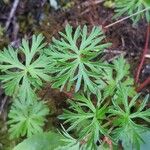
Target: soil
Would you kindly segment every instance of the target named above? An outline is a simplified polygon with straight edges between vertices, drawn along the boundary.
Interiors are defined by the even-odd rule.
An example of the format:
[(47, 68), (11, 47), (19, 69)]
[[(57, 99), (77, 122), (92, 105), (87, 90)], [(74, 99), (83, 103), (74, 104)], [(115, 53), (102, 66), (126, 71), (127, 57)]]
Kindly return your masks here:
[[(9, 44), (16, 47), (20, 45), (21, 38), (25, 37), (30, 38), (34, 34), (42, 33), (45, 35), (47, 42), (51, 41), (52, 36), (57, 36), (58, 31), (63, 30), (66, 24), (69, 23), (75, 27), (79, 25), (88, 25), (89, 29), (96, 25), (97, 26), (101, 26), (106, 35), (106, 41), (111, 42), (112, 46), (106, 51), (105, 59), (109, 61), (117, 57), (121, 54), (124, 54), (126, 58), (127, 58), (131, 65), (131, 71), (133, 76), (134, 76), (140, 60), (143, 50), (145, 42), (146, 30), (147, 23), (143, 19), (137, 26), (133, 26), (131, 20), (126, 20), (109, 28), (105, 28), (105, 26), (115, 21), (112, 17), (113, 17), (114, 13), (113, 8), (104, 7), (102, 1), (96, 4), (91, 0), (67, 0), (69, 1), (60, 0), (60, 9), (56, 10), (50, 7), (50, 4), (45, 0), (23, 0), (19, 2), (16, 12), (13, 16), (6, 32), (4, 28), (8, 19), (9, 14), (12, 8), (13, 2), (8, 0), (0, 0), (0, 47), (1, 49)], [(59, 90), (53, 90), (49, 85), (45, 85), (45, 88), (40, 91), (39, 94), (41, 97), (48, 101), (50, 107), (53, 107), (53, 112), (49, 117), (49, 121), (52, 125), (58, 125), (58, 121), (55, 117), (62, 112), (62, 108), (66, 107), (66, 103), (67, 95)], [(1, 118), (0, 124), (5, 122), (10, 102), (8, 97), (6, 97), (1, 87), (0, 92), (0, 106)], [(150, 59), (146, 59), (146, 61), (143, 67), (142, 72), (140, 76), (140, 83), (150, 76)], [(150, 93), (150, 86), (148, 86), (141, 91), (144, 93)], [(149, 53), (150, 55), (150, 48)]]

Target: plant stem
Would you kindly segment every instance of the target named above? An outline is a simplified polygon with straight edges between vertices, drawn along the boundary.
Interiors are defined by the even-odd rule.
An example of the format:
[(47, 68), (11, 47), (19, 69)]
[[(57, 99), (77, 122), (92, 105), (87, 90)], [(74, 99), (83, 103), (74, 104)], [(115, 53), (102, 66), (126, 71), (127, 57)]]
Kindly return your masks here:
[(123, 18), (119, 20), (117, 20), (117, 21), (105, 26), (104, 29), (105, 27), (105, 29), (113, 26), (119, 23), (132, 17), (144, 12), (150, 9), (149, 7), (147, 8), (146, 8), (131, 15)]
[(112, 142), (109, 138), (105, 136), (103, 140), (103, 142), (105, 142), (109, 145), (109, 149), (112, 150), (113, 150)]
[(149, 23), (147, 27), (146, 40), (145, 45), (141, 59), (141, 60), (136, 73), (135, 82), (138, 83), (141, 70), (145, 60), (145, 55), (146, 55), (148, 51), (148, 47), (150, 35), (150, 25)]
[(150, 84), (150, 75), (137, 89), (136, 91), (138, 92), (142, 92), (140, 91), (145, 87)]

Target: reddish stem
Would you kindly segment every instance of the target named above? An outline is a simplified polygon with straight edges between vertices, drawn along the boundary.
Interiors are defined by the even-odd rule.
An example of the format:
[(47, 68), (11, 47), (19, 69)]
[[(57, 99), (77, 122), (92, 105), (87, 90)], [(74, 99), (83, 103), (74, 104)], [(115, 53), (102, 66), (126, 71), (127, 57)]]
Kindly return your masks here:
[(142, 56), (140, 63), (138, 67), (135, 79), (135, 82), (138, 83), (141, 70), (145, 60), (145, 55), (146, 55), (148, 51), (148, 47), (150, 35), (150, 24), (148, 24), (147, 29), (146, 37), (146, 41)]
[(136, 89), (137, 92), (141, 92), (141, 90), (145, 87), (150, 84), (150, 76)]
[(73, 97), (73, 93), (69, 92), (62, 92), (68, 97), (66, 98), (72, 99)]
[(109, 138), (105, 136), (103, 140), (103, 142), (106, 142), (109, 146), (110, 150), (113, 150), (113, 147), (112, 142)]

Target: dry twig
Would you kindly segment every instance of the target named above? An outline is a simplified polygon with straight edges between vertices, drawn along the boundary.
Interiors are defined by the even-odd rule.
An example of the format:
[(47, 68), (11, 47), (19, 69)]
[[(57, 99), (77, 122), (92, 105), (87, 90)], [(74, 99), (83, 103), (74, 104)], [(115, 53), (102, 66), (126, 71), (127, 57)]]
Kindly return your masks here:
[(19, 0), (14, 0), (14, 2), (11, 10), (8, 18), (5, 26), (5, 30), (7, 30), (8, 29), (12, 19), (16, 11), (16, 9), (19, 3)]
[(95, 0), (93, 1), (87, 1), (82, 3), (82, 6), (87, 7), (88, 7), (92, 5), (96, 5), (100, 3), (104, 2), (104, 0)]
[(0, 116), (2, 114), (3, 110), (4, 107), (7, 101), (8, 97), (9, 96), (5, 96), (3, 100), (2, 99), (2, 103), (0, 109)]
[(105, 26), (104, 28), (106, 29), (115, 25), (119, 23), (132, 17), (137, 15), (150, 9), (150, 8), (146, 8), (133, 14), (129, 16), (123, 18), (119, 20), (117, 20), (117, 21)]

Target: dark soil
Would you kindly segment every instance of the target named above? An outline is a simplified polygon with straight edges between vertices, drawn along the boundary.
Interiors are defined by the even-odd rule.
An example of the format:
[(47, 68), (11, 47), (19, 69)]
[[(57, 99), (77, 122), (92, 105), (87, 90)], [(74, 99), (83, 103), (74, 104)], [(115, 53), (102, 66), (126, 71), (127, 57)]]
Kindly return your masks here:
[[(0, 2), (0, 47), (1, 49), (9, 44), (16, 47), (20, 45), (21, 38), (25, 37), (30, 38), (34, 34), (43, 33), (45, 36), (47, 41), (50, 43), (52, 36), (57, 36), (58, 31), (63, 30), (66, 24), (69, 23), (75, 27), (79, 25), (86, 25), (90, 28), (95, 25), (98, 26), (102, 26), (104, 31), (106, 34), (106, 41), (112, 42), (112, 45), (108, 51), (106, 51), (105, 59), (109, 61), (113, 59), (123, 53), (129, 61), (131, 65), (131, 71), (133, 76), (135, 76), (135, 73), (141, 58), (142, 51), (144, 47), (145, 41), (146, 28), (147, 24), (143, 19), (138, 25), (133, 27), (131, 20), (127, 20), (113, 26), (109, 28), (105, 29), (105, 26), (115, 21), (112, 19), (113, 13), (113, 8), (107, 8), (103, 6), (103, 3), (94, 4), (93, 0), (68, 0), (67, 3), (62, 0), (60, 0), (60, 9), (56, 10), (50, 7), (49, 3), (45, 0), (23, 0), (19, 2), (16, 12), (13, 16), (6, 32), (4, 28), (6, 23), (8, 19), (9, 14), (12, 8), (13, 2), (8, 0), (8, 3), (6, 3), (2, 0)], [(43, 89), (38, 93), (41, 97), (48, 101), (50, 107), (53, 107), (53, 111), (49, 118), (50, 122), (54, 125), (58, 125), (57, 121), (56, 116), (62, 112), (62, 108), (66, 107), (65, 99), (67, 99), (67, 95), (56, 90), (52, 90), (49, 85)], [(2, 120), (5, 122), (9, 105), (9, 98), (5, 96), (3, 91), (1, 88), (0, 93), (0, 111)], [(140, 78), (140, 82), (144, 81), (150, 74), (150, 59), (146, 59)], [(148, 86), (142, 91), (145, 93), (150, 93), (150, 86)], [(150, 55), (150, 48), (149, 53)], [(0, 134), (1, 137), (1, 131)]]

